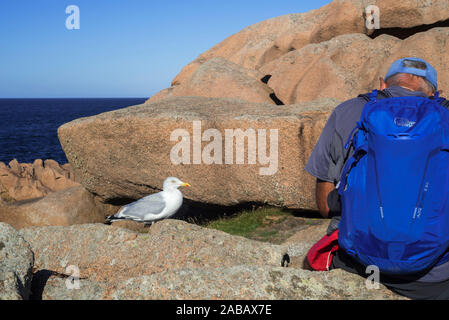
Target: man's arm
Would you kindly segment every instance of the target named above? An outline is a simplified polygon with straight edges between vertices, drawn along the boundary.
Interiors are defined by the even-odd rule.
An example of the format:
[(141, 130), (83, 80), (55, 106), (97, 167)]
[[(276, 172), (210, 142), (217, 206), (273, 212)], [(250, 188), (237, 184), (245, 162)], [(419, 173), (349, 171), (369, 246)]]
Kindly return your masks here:
[[(341, 205), (339, 199), (338, 193), (334, 186), (340, 179), (341, 172), (348, 156), (343, 144), (346, 142), (351, 131), (359, 120), (361, 111), (366, 102), (363, 98), (356, 98), (347, 101), (341, 104), (334, 110), (325, 126), (317, 143), (306, 165), (305, 170), (317, 179), (316, 188), (316, 204), (322, 216), (327, 218), (332, 216), (337, 215), (341, 212)], [(339, 132), (337, 130), (337, 121), (338, 125)]]
[(319, 179), (317, 179), (316, 188), (316, 202), (321, 215), (325, 218), (329, 218), (330, 209), (328, 205), (328, 197), (329, 195), (335, 188), (334, 184), (329, 182), (323, 181)]

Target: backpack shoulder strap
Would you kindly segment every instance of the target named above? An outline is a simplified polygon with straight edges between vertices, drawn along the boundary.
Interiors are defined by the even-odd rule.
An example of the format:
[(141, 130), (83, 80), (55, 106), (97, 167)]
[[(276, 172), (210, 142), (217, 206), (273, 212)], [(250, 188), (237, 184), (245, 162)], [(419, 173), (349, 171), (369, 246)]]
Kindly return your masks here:
[[(449, 100), (446, 99), (438, 96), (434, 96), (436, 97), (430, 97), (430, 99), (435, 100), (436, 100), (444, 107), (449, 110)], [(386, 91), (378, 91), (378, 95), (377, 99), (383, 99), (393, 97)], [(361, 94), (357, 97), (362, 98), (367, 101), (365, 102), (370, 102), (372, 93), (368, 93), (364, 94)]]
[(449, 109), (449, 100), (447, 100), (443, 98), (445, 100), (441, 101), (441, 105), (447, 109)]
[[(378, 93), (378, 97), (376, 98), (381, 99), (389, 98), (391, 97), (388, 92), (382, 91), (377, 91)], [(364, 94), (361, 94), (357, 97), (362, 98), (367, 101), (365, 102), (370, 102), (372, 93), (368, 93)]]
[(449, 100), (447, 100), (444, 98), (439, 96), (439, 95), (438, 91), (435, 95), (436, 96), (430, 97), (431, 100), (435, 100), (441, 104), (439, 105), (441, 105), (445, 108), (449, 110)]

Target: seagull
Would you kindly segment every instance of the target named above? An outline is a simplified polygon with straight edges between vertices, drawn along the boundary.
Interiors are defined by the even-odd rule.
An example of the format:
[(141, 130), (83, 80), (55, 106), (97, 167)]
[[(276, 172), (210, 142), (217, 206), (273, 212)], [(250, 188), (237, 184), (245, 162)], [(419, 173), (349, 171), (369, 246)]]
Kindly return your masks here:
[(153, 224), (156, 221), (168, 218), (174, 215), (180, 208), (183, 202), (183, 196), (180, 190), (177, 189), (180, 187), (190, 187), (190, 183), (186, 183), (175, 177), (168, 177), (163, 184), (163, 191), (143, 198), (135, 202), (125, 206), (116, 214), (107, 218), (106, 223), (110, 224), (116, 221), (123, 220), (130, 220), (138, 222), (142, 222), (146, 225), (149, 223)]

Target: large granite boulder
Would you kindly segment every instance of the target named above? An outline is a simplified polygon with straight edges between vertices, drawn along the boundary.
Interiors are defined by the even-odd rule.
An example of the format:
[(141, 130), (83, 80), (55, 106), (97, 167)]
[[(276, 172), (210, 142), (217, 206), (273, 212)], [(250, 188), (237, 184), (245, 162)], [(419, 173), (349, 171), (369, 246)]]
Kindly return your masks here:
[(181, 96), (197, 96), (218, 98), (229, 97), (237, 98), (252, 102), (274, 103), (272, 96), (275, 93), (265, 83), (260, 80), (265, 76), (256, 70), (246, 69), (221, 57), (217, 57), (211, 59), (202, 65), (190, 76), (189, 80), (181, 84), (162, 91), (149, 99), (149, 102), (158, 101), (168, 97)]
[(314, 179), (304, 171), (305, 164), (327, 120), (330, 111), (339, 103), (335, 100), (329, 99), (302, 104), (279, 107), (273, 104), (249, 103), (242, 100), (193, 97), (176, 97), (73, 121), (59, 128), (58, 133), (63, 148), (77, 177), (86, 189), (107, 201), (122, 199), (137, 199), (159, 190), (166, 176), (175, 176), (190, 183), (193, 187), (183, 191), (186, 198), (196, 202), (229, 206), (244, 203), (262, 203), (297, 208), (315, 208), (314, 195)]

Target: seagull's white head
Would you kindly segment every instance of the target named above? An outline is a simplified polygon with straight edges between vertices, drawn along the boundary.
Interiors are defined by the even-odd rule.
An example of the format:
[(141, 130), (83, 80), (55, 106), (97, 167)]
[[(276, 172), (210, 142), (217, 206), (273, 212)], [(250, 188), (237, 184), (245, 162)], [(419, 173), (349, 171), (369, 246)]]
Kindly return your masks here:
[(163, 184), (163, 190), (165, 191), (170, 190), (177, 189), (180, 187), (190, 187), (190, 184), (183, 182), (179, 179), (175, 177), (170, 177), (166, 179)]

